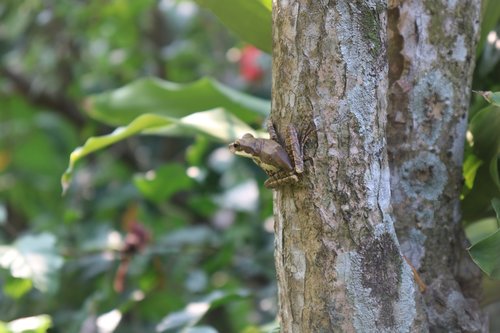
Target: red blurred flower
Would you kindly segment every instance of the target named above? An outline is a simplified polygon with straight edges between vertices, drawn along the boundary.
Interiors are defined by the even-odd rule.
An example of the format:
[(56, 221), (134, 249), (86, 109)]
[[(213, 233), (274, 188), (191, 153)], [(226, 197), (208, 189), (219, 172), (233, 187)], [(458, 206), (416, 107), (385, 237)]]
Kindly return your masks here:
[(240, 74), (246, 81), (253, 82), (260, 80), (263, 77), (264, 71), (260, 62), (260, 58), (263, 52), (257, 48), (251, 45), (249, 45), (244, 47), (241, 51), (240, 66)]

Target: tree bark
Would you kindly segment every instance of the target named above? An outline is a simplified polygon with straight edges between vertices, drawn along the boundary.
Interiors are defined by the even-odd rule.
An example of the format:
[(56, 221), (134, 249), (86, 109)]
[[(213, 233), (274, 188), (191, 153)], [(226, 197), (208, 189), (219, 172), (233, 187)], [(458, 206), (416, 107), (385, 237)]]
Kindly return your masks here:
[(476, 332), (487, 331), (487, 323), (478, 306), (480, 273), (465, 251), (465, 239), (460, 223), (461, 217), (459, 203), (462, 184), (462, 163), (471, 83), (479, 25), (480, 1), (459, 0), (455, 1), (435, 0), (429, 1), (409, 0), (405, 1), (391, 1), (388, 20), (389, 42), (389, 59), (388, 148), (391, 171), (392, 204), (397, 234), (404, 254), (418, 271), (428, 287), (424, 296), (426, 313), (430, 330), (437, 332)]
[(347, 0), (330, 1), (274, 0), (273, 17), (273, 103), (272, 118), (282, 136), (287, 124), (292, 124), (301, 132), (312, 122), (317, 130), (306, 146), (306, 170), (299, 185), (285, 187), (274, 192), (274, 203), (276, 246), (275, 256), (277, 269), (282, 332), (320, 333), (325, 332), (423, 332), (428, 330), (421, 305), (421, 296), (415, 284), (411, 269), (402, 258), (391, 215), (390, 200), (390, 178), (386, 148), (385, 132), (388, 85), (388, 68), (386, 42), (387, 7), (384, 0), (353, 1)]
[[(461, 186), (461, 166), (475, 44), (478, 32), (479, 5), (477, 1), (457, 0), (388, 2), (381, 0), (317, 0), (273, 0), (273, 107), (271, 117), (282, 137), (289, 123), (302, 132), (312, 122), (316, 130), (306, 147), (305, 172), (298, 185), (284, 187), (274, 192), (276, 247), (275, 257), (278, 280), (281, 331), (285, 333), (334, 332), (486, 332), (486, 322), (477, 305), (477, 271), (466, 258), (463, 233), (460, 228), (459, 198)], [(410, 260), (428, 286), (425, 292), (420, 291), (402, 253)]]

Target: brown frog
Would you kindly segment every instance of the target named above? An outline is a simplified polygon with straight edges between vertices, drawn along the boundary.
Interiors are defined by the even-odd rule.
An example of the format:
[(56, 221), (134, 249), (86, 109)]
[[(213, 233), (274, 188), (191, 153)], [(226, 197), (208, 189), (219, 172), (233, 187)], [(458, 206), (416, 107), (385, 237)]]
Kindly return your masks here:
[(299, 176), (304, 170), (304, 160), (303, 149), (311, 130), (307, 130), (301, 141), (296, 130), (291, 124), (287, 128), (285, 146), (277, 135), (274, 128), (273, 123), (268, 123), (268, 129), (271, 139), (256, 138), (251, 134), (247, 133), (242, 137), (229, 145), (229, 150), (234, 154), (250, 158), (267, 173), (269, 177), (264, 184), (267, 188), (273, 189), (298, 182)]

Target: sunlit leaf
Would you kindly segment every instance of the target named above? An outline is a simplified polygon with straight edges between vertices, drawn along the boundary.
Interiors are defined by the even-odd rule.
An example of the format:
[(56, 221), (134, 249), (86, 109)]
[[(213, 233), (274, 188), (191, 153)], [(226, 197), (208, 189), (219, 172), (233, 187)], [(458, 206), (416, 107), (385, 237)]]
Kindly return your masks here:
[(222, 142), (229, 142), (241, 136), (245, 133), (255, 133), (250, 127), (227, 111), (223, 109), (216, 109), (202, 112), (194, 113), (179, 119), (155, 114), (144, 114), (138, 117), (126, 126), (117, 128), (110, 134), (102, 136), (89, 138), (84, 145), (75, 149), (71, 154), (68, 168), (62, 177), (63, 192), (68, 188), (74, 166), (80, 159), (89, 154), (136, 134), (148, 134), (169, 135), (184, 136), (201, 134)]
[(96, 322), (97, 328), (98, 326), (99, 331), (104, 332), (114, 332), (116, 328), (119, 324), (123, 316), (123, 315), (119, 310), (115, 309), (112, 310), (97, 317)]
[(49, 315), (40, 315), (38, 316), (20, 318), (12, 321), (7, 324), (8, 332), (11, 333), (44, 333), (48, 331), (52, 324), (52, 321)]
[(271, 9), (272, 5), (271, 0), (195, 0), (201, 5), (211, 10), (224, 24), (241, 38), (268, 53), (272, 52), (272, 22)]
[(32, 280), (28, 279), (17, 278), (10, 276), (4, 283), (3, 290), (5, 294), (15, 299), (21, 298), (25, 294), (30, 291), (33, 285)]
[(18, 238), (16, 242), (9, 246), (0, 246), (0, 266), (10, 270), (12, 276), (18, 278), (31, 279), (35, 287), (40, 290), (52, 292), (56, 290), (57, 286), (57, 273), (63, 263), (63, 259), (56, 251), (56, 238), (51, 234), (47, 233), (43, 233), (39, 235), (28, 235)]
[(154, 78), (146, 78), (134, 82), (121, 88), (89, 97), (85, 103), (85, 107), (89, 115), (98, 120), (114, 126), (122, 126), (128, 124), (139, 116), (147, 113), (151, 114), (167, 116), (173, 119), (181, 118), (193, 113), (218, 108), (223, 108), (245, 122), (259, 122), (270, 113), (270, 102), (235, 90), (209, 78), (203, 78), (191, 84), (179, 84)]
[(500, 230), (497, 230), (496, 232), (478, 242), (469, 248), (469, 252), (472, 258), (477, 265), (489, 276), (496, 279), (500, 279), (500, 256), (498, 255), (500, 252)]
[(463, 174), (465, 182), (465, 184), (470, 190), (473, 186), (477, 170), (483, 163), (483, 161), (473, 154), (469, 154), (465, 159), (463, 165)]

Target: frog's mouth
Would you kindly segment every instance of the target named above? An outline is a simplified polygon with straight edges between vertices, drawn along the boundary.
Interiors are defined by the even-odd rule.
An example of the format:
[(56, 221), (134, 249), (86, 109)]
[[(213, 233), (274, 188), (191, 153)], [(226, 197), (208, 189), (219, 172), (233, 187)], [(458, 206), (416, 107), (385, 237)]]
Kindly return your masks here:
[(239, 156), (250, 158), (254, 159), (256, 157), (246, 151), (248, 147), (243, 146), (237, 141), (235, 141), (235, 142), (228, 145), (228, 147), (231, 153), (233, 153)]
[(231, 153), (235, 153), (237, 152), (236, 150), (235, 143), (232, 143), (228, 145), (229, 150)]

